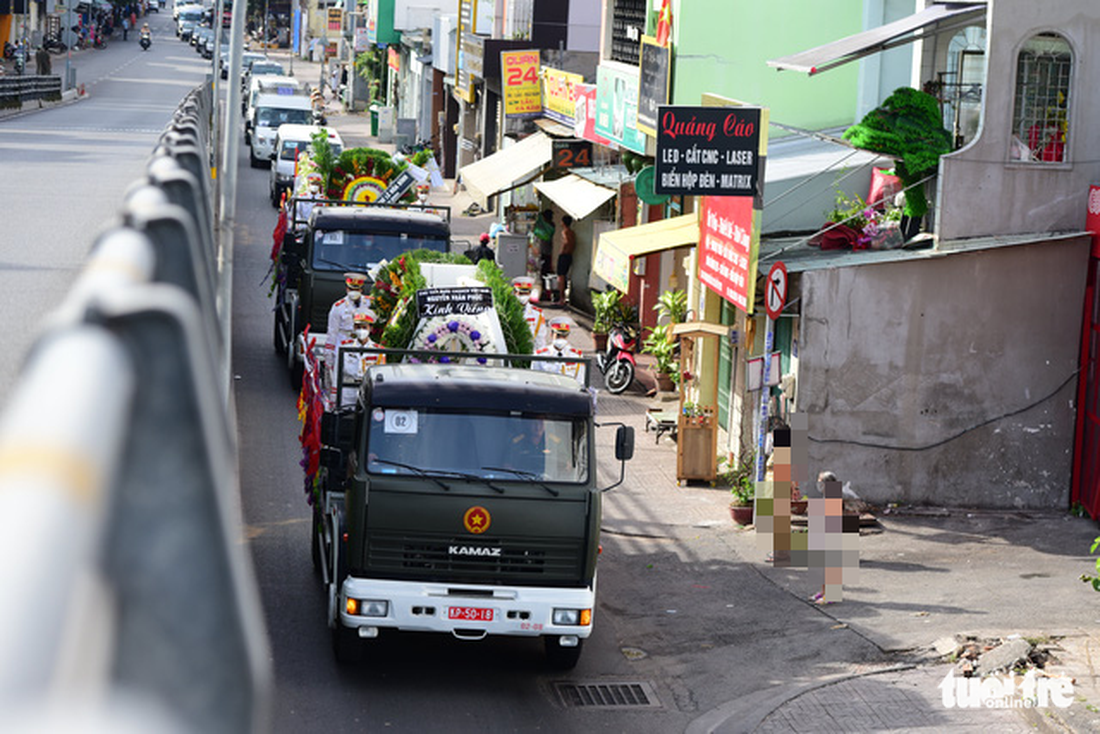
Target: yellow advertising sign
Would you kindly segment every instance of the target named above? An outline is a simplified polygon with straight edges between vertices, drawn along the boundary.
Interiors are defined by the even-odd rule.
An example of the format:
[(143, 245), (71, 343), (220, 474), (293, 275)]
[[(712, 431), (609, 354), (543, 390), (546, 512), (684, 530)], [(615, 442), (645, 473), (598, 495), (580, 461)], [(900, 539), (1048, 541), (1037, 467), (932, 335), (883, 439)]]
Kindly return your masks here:
[(577, 85), (582, 84), (584, 80), (583, 76), (544, 66), (542, 70), (542, 99), (543, 115), (564, 124), (572, 125), (575, 120)]
[(539, 76), (540, 60), (539, 50), (526, 50), (522, 51), (501, 51), (502, 84), (506, 117), (536, 117), (542, 115), (542, 102), (541, 85)]

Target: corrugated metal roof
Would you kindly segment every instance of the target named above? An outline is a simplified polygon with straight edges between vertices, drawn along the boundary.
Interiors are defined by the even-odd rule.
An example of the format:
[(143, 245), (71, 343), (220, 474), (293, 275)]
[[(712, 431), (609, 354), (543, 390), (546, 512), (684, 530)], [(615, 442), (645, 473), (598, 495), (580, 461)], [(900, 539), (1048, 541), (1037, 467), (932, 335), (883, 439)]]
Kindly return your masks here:
[(932, 237), (925, 240), (929, 246), (919, 249), (867, 250), (830, 250), (824, 251), (806, 244), (807, 238), (790, 237), (785, 238), (761, 239), (758, 271), (764, 272), (777, 260), (782, 260), (789, 273), (936, 258), (946, 257), (956, 254), (1031, 244), (1049, 241), (1063, 241), (1090, 235), (1087, 231), (1039, 233), (983, 237), (937, 242)]

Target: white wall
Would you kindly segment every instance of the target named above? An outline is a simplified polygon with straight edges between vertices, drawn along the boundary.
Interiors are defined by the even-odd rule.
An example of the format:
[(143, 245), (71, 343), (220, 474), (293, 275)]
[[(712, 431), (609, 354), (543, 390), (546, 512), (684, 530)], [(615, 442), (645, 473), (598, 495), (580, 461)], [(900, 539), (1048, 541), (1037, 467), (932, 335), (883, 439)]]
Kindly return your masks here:
[(457, 14), (458, 8), (458, 0), (396, 0), (394, 10), (394, 30), (407, 31), (428, 28), (432, 28), (435, 16), (443, 14)]
[[(1000, 234), (1077, 230), (1084, 226), (1088, 185), (1100, 180), (1100, 135), (1096, 135), (1096, 122), (1100, 117), (1100, 96), (1093, 77), (1100, 66), (1100, 14), (1096, 0), (1065, 0), (1037, 3), (1032, 0), (991, 0), (987, 16), (987, 80), (983, 97), (982, 124), (978, 136), (966, 147), (941, 159), (937, 201), (937, 232), (942, 240)], [(1059, 32), (1072, 46), (1075, 60), (1070, 98), (1068, 160), (1065, 164), (1009, 163), (1009, 153), (1018, 49), (1032, 35), (1047, 30)]]

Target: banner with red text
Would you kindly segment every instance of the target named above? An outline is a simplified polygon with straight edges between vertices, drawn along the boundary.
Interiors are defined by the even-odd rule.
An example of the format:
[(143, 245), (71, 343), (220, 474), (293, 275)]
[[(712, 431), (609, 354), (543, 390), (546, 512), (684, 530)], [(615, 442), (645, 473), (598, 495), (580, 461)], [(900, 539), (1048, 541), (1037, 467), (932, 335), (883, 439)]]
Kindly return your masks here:
[(698, 262), (700, 281), (711, 290), (747, 314), (752, 314), (756, 278), (758, 249), (758, 239), (755, 235), (757, 214), (751, 197), (707, 196), (702, 198), (702, 208), (699, 221), (700, 231)]
[(540, 64), (540, 55), (538, 49), (518, 51), (501, 51), (501, 69), (505, 116), (518, 118), (527, 117), (537, 117), (542, 115), (542, 87), (539, 74)]

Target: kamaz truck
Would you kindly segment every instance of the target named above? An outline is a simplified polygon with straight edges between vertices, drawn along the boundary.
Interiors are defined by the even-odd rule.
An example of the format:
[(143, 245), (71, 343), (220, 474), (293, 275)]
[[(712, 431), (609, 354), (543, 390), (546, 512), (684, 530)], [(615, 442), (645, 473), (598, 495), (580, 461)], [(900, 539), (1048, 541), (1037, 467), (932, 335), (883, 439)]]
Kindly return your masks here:
[[(312, 555), (325, 586), (334, 653), (339, 661), (356, 660), (374, 637), (404, 631), (437, 632), (472, 642), (496, 635), (542, 638), (549, 663), (558, 668), (573, 668), (594, 625), (602, 491), (597, 485), (596, 429), (593, 394), (572, 377), (508, 364), (530, 363), (540, 358), (493, 355), (480, 363), (455, 355), (448, 364), (437, 354), (388, 351), (384, 363), (366, 369), (354, 406), (322, 414), (319, 470), (313, 483)], [(633, 429), (616, 423), (615, 454), (622, 474), (633, 451)]]
[(275, 262), (275, 299), (273, 339), (276, 352), (285, 357), (292, 385), (296, 390), (301, 382), (306, 344), (302, 335), (307, 325), (317, 344), (324, 344), (329, 309), (345, 292), (344, 273), (351, 271), (369, 274), (381, 263), (409, 250), (424, 249), (446, 252), (450, 249), (450, 210), (445, 207), (427, 207), (416, 205), (387, 205), (329, 200), (300, 200), (296, 198), (290, 201), (288, 226)]

